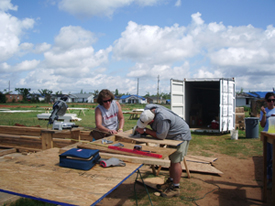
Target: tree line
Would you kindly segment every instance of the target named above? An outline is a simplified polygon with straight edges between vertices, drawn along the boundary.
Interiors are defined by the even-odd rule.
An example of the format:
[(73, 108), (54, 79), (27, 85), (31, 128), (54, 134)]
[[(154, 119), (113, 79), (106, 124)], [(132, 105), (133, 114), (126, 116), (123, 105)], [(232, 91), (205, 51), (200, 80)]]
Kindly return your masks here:
[[(31, 101), (32, 102), (39, 102), (37, 94), (33, 93), (31, 93), (31, 88), (15, 88), (15, 91), (23, 96), (23, 102)], [(58, 91), (54, 93), (53, 92), (52, 90), (44, 89), (38, 89), (39, 94), (45, 98), (45, 100), (44, 101), (48, 103), (49, 102), (51, 101), (51, 97), (53, 94), (57, 95), (61, 95), (63, 94), (62, 91)], [(144, 97), (156, 97), (166, 99), (170, 99), (170, 93), (162, 93), (154, 95), (150, 95), (150, 94), (148, 91), (145, 96), (144, 94)], [(0, 103), (4, 103), (7, 101), (5, 95), (11, 93), (11, 91), (8, 92), (6, 91), (2, 92), (0, 92)], [(115, 91), (112, 91), (115, 96), (119, 97), (125, 95), (132, 95), (129, 93), (119, 93), (118, 89), (115, 89)], [(99, 90), (95, 90), (92, 92), (88, 92), (94, 96), (96, 96), (98, 95), (100, 91)], [(83, 88), (80, 92), (82, 94), (87, 92), (83, 92)], [(70, 94), (70, 93), (71, 92), (67, 93)]]

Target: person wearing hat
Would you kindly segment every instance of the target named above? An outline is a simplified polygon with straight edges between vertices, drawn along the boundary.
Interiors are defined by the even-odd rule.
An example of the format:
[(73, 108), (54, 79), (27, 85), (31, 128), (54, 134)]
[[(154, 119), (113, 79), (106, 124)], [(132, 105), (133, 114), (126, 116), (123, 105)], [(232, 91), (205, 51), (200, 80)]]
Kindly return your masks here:
[[(191, 134), (190, 129), (187, 123), (179, 116), (167, 108), (160, 105), (152, 104), (148, 104), (144, 109), (144, 110), (141, 114), (139, 119), (137, 123), (136, 131), (141, 134), (145, 133), (157, 139), (164, 139), (179, 140), (183, 142), (177, 146), (177, 151), (169, 156), (170, 162), (169, 173), (169, 177), (165, 183), (161, 185), (157, 185), (158, 189), (162, 190), (161, 197), (172, 197), (180, 195), (179, 186), (182, 170), (181, 162), (182, 162), (187, 153), (189, 142), (191, 139)], [(147, 128), (147, 125), (150, 125), (151, 129)]]

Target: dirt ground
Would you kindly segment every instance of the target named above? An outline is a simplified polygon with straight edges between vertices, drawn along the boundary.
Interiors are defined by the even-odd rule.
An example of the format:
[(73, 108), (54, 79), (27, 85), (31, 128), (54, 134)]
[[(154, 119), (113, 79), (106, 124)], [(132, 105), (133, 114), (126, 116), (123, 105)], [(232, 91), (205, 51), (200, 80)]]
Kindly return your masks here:
[[(271, 205), (275, 205), (271, 203), (271, 191), (269, 190), (267, 194), (269, 198), (265, 204), (261, 199), (262, 192), (263, 166), (262, 162), (263, 158), (262, 156), (258, 156), (247, 159), (240, 159), (220, 154), (213, 153), (213, 156), (218, 158), (215, 162), (214, 166), (225, 174), (222, 175), (206, 174), (191, 172), (191, 177), (190, 182), (200, 186), (200, 188), (196, 193), (196, 198), (203, 198), (195, 202), (191, 202), (187, 205), (214, 206), (234, 206), (238, 205), (242, 206)], [(101, 201), (98, 205), (104, 206), (111, 205), (133, 205), (133, 201), (129, 201), (129, 197), (133, 198), (134, 190), (134, 185), (136, 174), (134, 174), (113, 192)], [(143, 185), (136, 184), (137, 194), (144, 193), (145, 198), (148, 198)], [(171, 198), (168, 205), (185, 205), (178, 196), (175, 202)], [(140, 170), (142, 174), (151, 169), (147, 166), (143, 166)], [(182, 178), (187, 178), (186, 172), (182, 172)], [(169, 172), (166, 170), (161, 170), (162, 175)], [(181, 191), (183, 197), (186, 191)], [(158, 205), (157, 201), (152, 204)], [(142, 205), (141, 201), (138, 205)], [(150, 196), (154, 195), (152, 192)], [(156, 197), (161, 199), (163, 197)]]

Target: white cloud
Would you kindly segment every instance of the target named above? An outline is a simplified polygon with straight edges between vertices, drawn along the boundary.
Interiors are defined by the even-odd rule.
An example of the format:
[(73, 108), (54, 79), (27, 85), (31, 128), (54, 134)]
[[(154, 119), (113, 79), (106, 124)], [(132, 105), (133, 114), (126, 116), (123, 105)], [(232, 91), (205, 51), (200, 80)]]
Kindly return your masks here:
[(30, 52), (33, 48), (34, 45), (32, 43), (24, 42), (25, 43), (21, 43), (20, 46), (20, 50), (25, 51), (26, 51)]
[(201, 69), (199, 69), (197, 73), (198, 74), (196, 74), (192, 77), (197, 78), (223, 78), (224, 76), (221, 71), (217, 71), (217, 70), (213, 72), (210, 71), (205, 68)]
[(1, 72), (5, 72), (10, 71), (11, 66), (5, 62), (3, 63), (1, 63), (0, 66), (0, 70)]
[[(269, 78), (271, 75), (275, 76), (275, 53), (274, 49), (275, 45), (275, 29), (272, 25), (268, 26), (266, 30), (255, 28), (251, 25), (235, 27), (231, 26), (225, 26), (222, 22), (218, 23), (214, 22), (205, 25), (200, 13), (192, 14), (192, 23), (186, 27), (181, 27), (176, 24), (170, 27), (164, 27), (145, 25), (138, 25), (137, 23), (130, 21), (124, 32), (121, 33), (121, 37), (114, 42), (113, 55), (118, 61), (125, 60), (130, 60), (137, 63), (129, 71), (127, 76), (133, 78), (137, 77), (148, 78), (154, 78), (159, 74), (167, 79), (172, 77), (173, 75), (180, 79), (187, 77), (206, 78), (221, 78), (240, 77), (247, 76), (252, 77), (258, 74)], [(189, 70), (172, 66), (184, 62), (195, 62), (188, 66)], [(265, 86), (260, 83), (258, 85), (267, 88), (272, 88), (272, 83), (269, 83)], [(249, 87), (244, 88), (249, 90)]]
[(8, 13), (0, 12), (0, 48), (1, 46), (0, 53), (0, 62), (8, 59), (20, 51), (20, 39), (24, 32), (25, 31), (29, 29), (33, 28), (34, 23), (33, 19), (28, 18), (21, 20), (17, 19), (16, 17), (12, 16)]
[(1, 0), (0, 3), (0, 11), (5, 11), (12, 10), (17, 11), (18, 7), (19, 6), (14, 6), (11, 4), (11, 0)]
[(95, 37), (93, 33), (78, 26), (66, 26), (68, 27), (63, 27), (61, 28), (59, 33), (58, 36), (55, 37), (55, 46), (59, 48), (57, 49), (64, 50), (65, 50), (77, 48), (81, 48), (96, 42), (97, 39)]
[(26, 60), (14, 66), (15, 70), (18, 71), (26, 71), (35, 69), (40, 62), (41, 61), (36, 60), (32, 60), (30, 61)]
[(47, 51), (51, 48), (51, 45), (45, 42), (43, 43), (42, 43), (35, 45), (34, 53), (35, 53), (39, 54)]
[(181, 5), (181, 0), (177, 0), (175, 4), (176, 7), (180, 7)]
[(71, 0), (61, 0), (58, 5), (59, 9), (67, 12), (73, 15), (80, 17), (104, 16), (111, 17), (116, 10), (120, 8), (128, 6), (134, 3), (139, 5), (142, 6), (151, 6), (156, 4), (164, 0), (93, 0), (92, 2), (89, 0), (77, 0), (79, 1)]
[[(243, 26), (227, 26), (220, 22), (205, 23), (199, 11), (192, 15), (192, 20), (189, 25), (183, 26), (176, 24), (164, 27), (156, 25), (142, 25), (132, 21), (128, 22), (124, 31), (121, 31), (121, 38), (114, 40), (113, 44), (96, 50), (94, 45), (98, 40), (93, 32), (78, 26), (67, 26), (61, 28), (52, 45), (46, 42), (35, 44), (28, 42), (21, 42), (25, 31), (32, 29), (34, 25), (34, 19), (27, 19), (21, 20), (6, 13), (0, 12), (0, 69), (2, 79), (14, 78), (13, 82), (19, 82), (16, 87), (20, 86), (35, 89), (41, 89), (41, 85), (45, 88), (51, 89), (55, 91), (59, 90), (77, 92), (85, 88), (89, 91), (108, 87), (112, 90), (117, 89), (122, 92), (136, 93), (136, 78), (140, 78), (140, 94), (144, 94), (148, 91), (155, 94), (156, 90), (157, 77), (160, 76), (161, 87), (163, 92), (169, 92), (169, 78), (179, 79), (188, 78), (205, 78), (236, 77), (237, 87), (241, 87), (247, 90), (253, 90), (253, 88), (274, 88), (275, 62), (275, 29), (271, 24), (265, 29), (256, 28), (251, 25)], [(84, 15), (112, 15), (116, 9), (132, 4), (138, 4), (142, 6), (154, 5), (161, 2), (156, 0), (150, 1), (141, 0), (137, 1), (131, 0), (99, 1), (95, 0), (92, 7), (89, 1), (68, 1), (62, 0), (59, 6), (64, 10), (79, 16), (82, 11)], [(44, 59), (39, 55), (36, 60), (31, 56), (31, 60), (24, 60), (20, 63), (10, 64), (9, 58), (18, 56), (32, 52), (33, 54), (44, 54)], [(26, 72), (30, 72), (26, 75), (16, 79), (13, 77)]]
[(56, 36), (54, 44), (52, 49), (44, 53), (45, 60), (43, 63), (43, 68), (55, 68), (54, 73), (58, 75), (61, 74), (66, 76), (77, 77), (84, 77), (92, 72), (96, 69), (101, 65), (108, 63), (108, 54), (112, 51), (112, 46), (106, 49), (102, 49), (96, 52), (95, 53), (94, 49), (92, 45), (96, 40), (93, 33), (86, 30), (80, 27), (68, 26), (70, 27), (64, 27), (60, 29), (60, 33)]
[(23, 71), (27, 71), (35, 69), (39, 65), (40, 61), (38, 60), (26, 60), (14, 65), (10, 65), (5, 62), (0, 64), (0, 71), (6, 73), (19, 72)]
[[(107, 71), (100, 66), (108, 63), (108, 54), (112, 51), (112, 47), (95, 51), (92, 45), (96, 40), (93, 33), (78, 27), (69, 26), (61, 28), (59, 33), (55, 39), (55, 44), (49, 49), (50, 45), (45, 43), (42, 47), (45, 47), (47, 51), (44, 54), (45, 59), (41, 62), (39, 64), (36, 70), (28, 74), (27, 77), (21, 79), (20, 84), (22, 86), (31, 85), (38, 90), (41, 85), (46, 88), (54, 90), (59, 90), (57, 87), (67, 91), (78, 92), (85, 87), (89, 87), (94, 84), (98, 86), (101, 83), (93, 79), (97, 78), (104, 80), (99, 76), (104, 76), (105, 79), (104, 84), (114, 81), (113, 78), (107, 77), (103, 74), (99, 74)], [(119, 82), (115, 83), (119, 85)]]
[(167, 27), (163, 28), (156, 26), (142, 25), (138, 25), (137, 23), (130, 21), (125, 31), (122, 33), (121, 38), (115, 41), (114, 46), (113, 52), (114, 56), (117, 60), (126, 59), (130, 59), (138, 62), (147, 63), (151, 65), (156, 64), (166, 64), (171, 63), (177, 61), (182, 61), (187, 58), (198, 53), (196, 46), (191, 36), (186, 34), (186, 27), (180, 27), (176, 24), (171, 27)]
[(201, 15), (198, 11), (197, 13), (191, 15), (193, 23), (195, 23), (197, 25), (202, 25), (204, 22), (201, 17)]

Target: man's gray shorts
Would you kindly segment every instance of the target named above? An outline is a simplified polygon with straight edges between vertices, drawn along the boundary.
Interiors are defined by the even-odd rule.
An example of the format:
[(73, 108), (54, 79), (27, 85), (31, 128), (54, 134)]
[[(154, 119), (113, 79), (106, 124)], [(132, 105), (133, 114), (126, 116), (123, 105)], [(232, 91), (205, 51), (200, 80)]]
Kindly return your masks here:
[(173, 163), (178, 163), (182, 161), (183, 161), (184, 157), (185, 156), (187, 155), (187, 151), (189, 146), (189, 141), (183, 141), (183, 143), (181, 143), (181, 144), (177, 146), (177, 151), (176, 151), (172, 154), (169, 156), (170, 161)]

